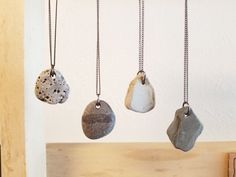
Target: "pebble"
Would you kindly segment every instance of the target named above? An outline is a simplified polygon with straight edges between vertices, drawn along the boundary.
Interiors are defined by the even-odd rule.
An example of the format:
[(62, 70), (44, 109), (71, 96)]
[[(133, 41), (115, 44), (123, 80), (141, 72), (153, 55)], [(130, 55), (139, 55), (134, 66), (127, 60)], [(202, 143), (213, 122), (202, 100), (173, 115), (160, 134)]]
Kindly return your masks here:
[(68, 98), (70, 89), (63, 76), (59, 71), (55, 70), (54, 71), (54, 75), (51, 75), (51, 71), (49, 68), (41, 73), (36, 82), (35, 90), (35, 94), (38, 99), (42, 101), (47, 103), (52, 104), (64, 103)]
[[(144, 73), (140, 73), (134, 78), (136, 79), (132, 80), (129, 86), (126, 96), (125, 100), (125, 104), (126, 108), (135, 112), (144, 113), (151, 111), (155, 106), (155, 93), (154, 89), (147, 78)], [(143, 84), (143, 80), (145, 77), (145, 81)]]
[[(167, 133), (169, 137), (170, 140), (175, 147), (176, 148), (186, 152), (190, 150), (194, 147), (195, 142), (201, 133), (203, 129), (203, 125), (202, 124), (194, 113), (191, 108), (185, 107), (181, 107), (183, 108), (179, 109), (176, 111), (174, 120), (169, 127), (167, 131)], [(189, 110), (189, 114), (186, 115), (186, 114)]]
[(100, 100), (100, 107), (96, 107), (97, 100), (95, 100), (88, 105), (85, 110), (82, 117), (82, 126), (84, 134), (90, 139), (96, 140), (94, 139), (99, 139), (107, 135), (113, 130), (115, 123), (115, 115), (110, 106), (104, 101)]

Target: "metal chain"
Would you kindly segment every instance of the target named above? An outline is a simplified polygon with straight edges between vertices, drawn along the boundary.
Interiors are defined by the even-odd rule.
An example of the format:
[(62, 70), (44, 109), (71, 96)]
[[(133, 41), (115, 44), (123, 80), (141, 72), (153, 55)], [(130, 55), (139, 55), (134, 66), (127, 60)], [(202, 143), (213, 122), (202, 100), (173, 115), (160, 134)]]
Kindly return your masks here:
[(100, 2), (101, 1), (97, 0), (97, 47), (96, 62), (96, 94), (98, 98), (98, 102), (99, 101), (99, 97), (101, 94), (101, 79), (100, 64)]
[(144, 66), (144, 0), (139, 0), (139, 72), (143, 72)]
[(188, 27), (188, 0), (185, 0), (185, 23), (184, 40), (184, 104), (187, 104), (188, 106), (188, 86), (189, 80), (188, 82), (189, 76), (189, 44)]
[(55, 66), (56, 62), (56, 46), (57, 30), (57, 18), (58, 4), (58, 0), (56, 0), (55, 14), (55, 18), (54, 35), (54, 49), (52, 49), (52, 27), (51, 10), (51, 0), (48, 1), (48, 5), (49, 21), (49, 40), (50, 56), (50, 61), (51, 69), (53, 70)]

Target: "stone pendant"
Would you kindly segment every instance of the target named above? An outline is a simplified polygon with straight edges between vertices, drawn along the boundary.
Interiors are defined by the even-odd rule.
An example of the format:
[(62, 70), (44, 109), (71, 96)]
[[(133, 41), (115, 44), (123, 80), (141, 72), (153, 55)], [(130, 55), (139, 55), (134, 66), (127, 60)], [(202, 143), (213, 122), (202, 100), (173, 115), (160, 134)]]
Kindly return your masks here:
[(144, 72), (139, 72), (141, 73), (138, 73), (134, 80), (132, 80), (129, 86), (127, 94), (125, 100), (125, 105), (127, 109), (137, 112), (141, 113), (145, 113), (151, 110), (155, 107), (155, 94), (154, 89), (150, 83)]
[(168, 136), (172, 143), (175, 147), (176, 148), (186, 152), (192, 149), (194, 145), (196, 140), (201, 133), (203, 129), (203, 126), (190, 107), (182, 107), (182, 108), (177, 110), (175, 114), (175, 118), (174, 120), (169, 127), (167, 131)]
[(86, 108), (82, 117), (82, 126), (84, 134), (90, 139), (94, 139), (93, 140), (101, 138), (107, 135), (113, 130), (115, 123), (115, 115), (111, 108), (106, 102), (101, 100), (99, 105), (97, 105), (97, 101), (94, 101), (89, 104)]
[(70, 89), (63, 76), (60, 72), (56, 70), (52, 73), (52, 70), (50, 69), (43, 71), (38, 78), (36, 82), (35, 90), (35, 94), (38, 99), (44, 102), (51, 104), (64, 103), (68, 98)]

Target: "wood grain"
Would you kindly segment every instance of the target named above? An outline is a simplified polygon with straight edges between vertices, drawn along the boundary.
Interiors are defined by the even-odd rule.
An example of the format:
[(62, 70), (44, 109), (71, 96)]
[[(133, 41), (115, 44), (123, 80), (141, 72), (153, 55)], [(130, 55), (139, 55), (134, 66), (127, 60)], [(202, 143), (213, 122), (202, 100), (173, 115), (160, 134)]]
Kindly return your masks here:
[(128, 144), (126, 143), (114, 144), (47, 144), (47, 171), (48, 177), (227, 177), (228, 173), (228, 153), (236, 151), (236, 142), (222, 142), (218, 143), (198, 143), (192, 151), (185, 153), (174, 149), (170, 143), (140, 143)]
[(236, 175), (236, 153), (230, 153), (229, 156), (229, 177), (235, 177)]
[(16, 0), (12, 1), (6, 0), (0, 0), (0, 101), (0, 125), (1, 129), (0, 133), (2, 154), (2, 171), (3, 177), (25, 177), (25, 171), (24, 126), (24, 80), (23, 76), (24, 72), (23, 37), (23, 32), (24, 22), (23, 24), (24, 14), (23, 7), (24, 5), (23, 0)]

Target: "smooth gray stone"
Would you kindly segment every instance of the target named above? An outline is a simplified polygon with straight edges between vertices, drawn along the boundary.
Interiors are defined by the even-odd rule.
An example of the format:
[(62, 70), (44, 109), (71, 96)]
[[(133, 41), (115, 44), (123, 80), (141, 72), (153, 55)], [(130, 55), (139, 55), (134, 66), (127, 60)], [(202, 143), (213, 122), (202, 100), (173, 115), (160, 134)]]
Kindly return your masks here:
[(97, 108), (96, 106), (97, 100), (96, 100), (92, 102), (86, 107), (86, 108), (82, 117), (82, 126), (84, 134), (90, 139), (98, 139), (103, 137), (107, 135), (113, 130), (115, 123), (115, 115), (111, 108), (106, 102), (101, 100), (100, 103), (100, 108)]
[[(175, 114), (175, 118), (174, 120), (169, 127), (167, 131), (169, 138), (172, 143), (176, 148), (186, 152), (192, 149), (194, 145), (196, 140), (201, 133), (203, 129), (203, 125), (202, 124), (199, 120), (194, 113), (191, 108), (185, 107), (182, 108), (177, 110)], [(187, 115), (184, 114), (187, 113), (187, 112), (189, 108), (189, 114)]]
[(35, 90), (35, 94), (38, 99), (44, 102), (51, 104), (64, 103), (68, 98), (70, 89), (63, 76), (59, 71), (55, 70), (54, 71), (55, 73), (52, 77), (50, 73), (52, 71), (49, 69), (44, 71), (43, 71), (38, 78), (36, 82)]

